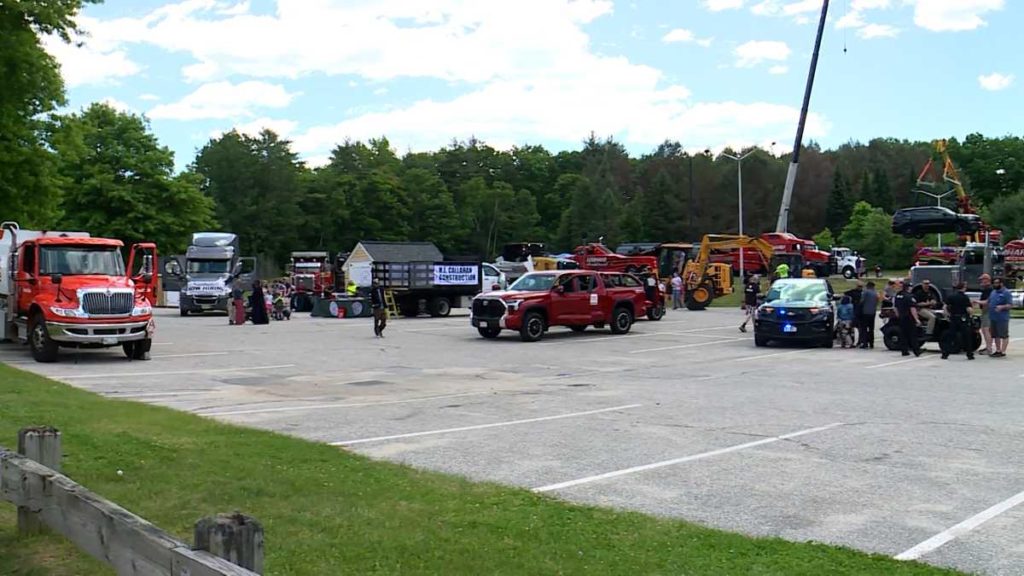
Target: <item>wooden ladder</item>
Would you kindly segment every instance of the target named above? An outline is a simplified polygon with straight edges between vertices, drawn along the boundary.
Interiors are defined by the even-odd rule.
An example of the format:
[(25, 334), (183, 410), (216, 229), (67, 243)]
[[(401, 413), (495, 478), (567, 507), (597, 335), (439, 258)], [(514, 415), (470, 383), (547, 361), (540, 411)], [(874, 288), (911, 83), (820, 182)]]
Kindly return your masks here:
[(397, 318), (399, 316), (399, 312), (393, 291), (389, 289), (384, 291), (385, 300), (385, 304), (389, 319), (393, 318)]

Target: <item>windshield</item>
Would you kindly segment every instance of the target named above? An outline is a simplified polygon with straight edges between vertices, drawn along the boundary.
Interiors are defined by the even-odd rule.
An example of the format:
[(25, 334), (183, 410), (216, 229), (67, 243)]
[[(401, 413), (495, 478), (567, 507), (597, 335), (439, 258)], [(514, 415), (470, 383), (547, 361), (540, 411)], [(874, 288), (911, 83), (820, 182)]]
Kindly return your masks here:
[(509, 289), (513, 291), (549, 291), (555, 283), (556, 276), (548, 274), (527, 274), (516, 281)]
[(229, 271), (229, 260), (223, 259), (210, 260), (200, 259), (189, 259), (187, 262), (187, 272), (190, 274), (227, 274)]
[(91, 246), (41, 246), (39, 270), (41, 275), (59, 274), (64, 275), (92, 275), (125, 276), (124, 264), (119, 250), (115, 247)]
[(820, 282), (807, 282), (777, 281), (770, 288), (766, 298), (767, 302), (815, 302), (823, 304), (829, 302), (829, 296), (826, 288), (824, 284)]

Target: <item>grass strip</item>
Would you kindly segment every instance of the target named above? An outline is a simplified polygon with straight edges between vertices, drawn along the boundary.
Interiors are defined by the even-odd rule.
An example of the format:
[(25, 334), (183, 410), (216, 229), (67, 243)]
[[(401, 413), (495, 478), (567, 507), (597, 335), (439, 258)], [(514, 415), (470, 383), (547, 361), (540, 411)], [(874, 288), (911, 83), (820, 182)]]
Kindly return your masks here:
[[(266, 570), (271, 575), (406, 574), (532, 574), (845, 575), (859, 574), (936, 575), (955, 572), (832, 546), (748, 537), (647, 515), (570, 504), (523, 490), (467, 480), (378, 461), (327, 446), (268, 432), (233, 426), (155, 406), (105, 398), (0, 364), (0, 445), (13, 446), (19, 427), (48, 424), (63, 430), (64, 472), (77, 481), (187, 541), (194, 522), (203, 515), (238, 510), (259, 518), (266, 530)], [(0, 574), (33, 575), (110, 574), (57, 536), (17, 538), (12, 505), (0, 502)]]

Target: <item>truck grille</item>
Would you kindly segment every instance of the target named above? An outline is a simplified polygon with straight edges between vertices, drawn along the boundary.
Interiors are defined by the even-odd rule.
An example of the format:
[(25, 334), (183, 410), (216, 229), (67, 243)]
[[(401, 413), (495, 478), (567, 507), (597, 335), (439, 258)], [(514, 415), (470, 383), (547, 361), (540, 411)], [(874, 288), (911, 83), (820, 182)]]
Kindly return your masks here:
[(134, 294), (131, 292), (117, 292), (109, 294), (105, 292), (89, 292), (82, 295), (82, 308), (85, 313), (92, 315), (127, 315), (131, 313), (134, 306)]
[(504, 302), (500, 300), (491, 298), (482, 298), (473, 300), (472, 313), (474, 318), (487, 319), (500, 319), (505, 313), (506, 308)]

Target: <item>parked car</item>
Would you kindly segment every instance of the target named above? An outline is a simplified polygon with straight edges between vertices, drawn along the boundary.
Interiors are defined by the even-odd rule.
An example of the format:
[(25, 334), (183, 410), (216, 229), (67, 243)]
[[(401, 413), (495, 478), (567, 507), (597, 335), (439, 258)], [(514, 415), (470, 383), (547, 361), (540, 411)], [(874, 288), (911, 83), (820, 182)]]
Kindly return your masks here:
[(972, 214), (959, 214), (947, 208), (938, 206), (926, 206), (924, 207), (904, 208), (897, 211), (894, 215), (892, 221), (892, 231), (903, 236), (920, 238), (929, 233), (955, 233), (959, 235), (967, 235), (978, 231), (981, 225), (980, 217)]
[(772, 341), (799, 341), (823, 346), (830, 349), (833, 345), (835, 320), (833, 288), (826, 279), (791, 278), (776, 280), (771, 286), (762, 305), (758, 307), (754, 322), (755, 345), (761, 347)]
[(566, 326), (576, 332), (582, 332), (591, 326), (602, 328), (608, 324), (613, 334), (624, 334), (629, 332), (634, 321), (638, 316), (647, 314), (649, 304), (643, 283), (631, 274), (575, 270), (533, 272), (524, 275), (505, 291), (498, 291), (480, 295), (473, 299), (471, 323), (485, 339), (497, 338), (504, 329), (517, 331), (524, 342), (538, 341), (552, 326)]

